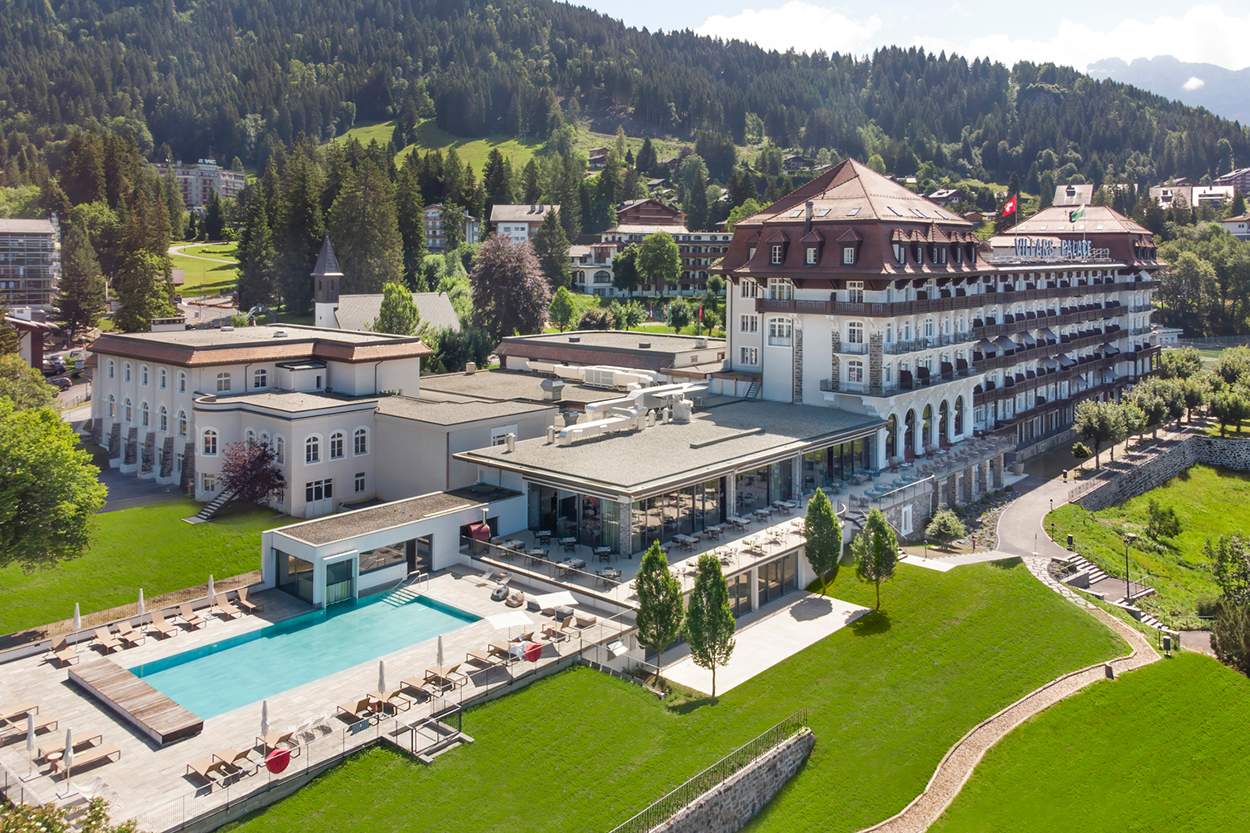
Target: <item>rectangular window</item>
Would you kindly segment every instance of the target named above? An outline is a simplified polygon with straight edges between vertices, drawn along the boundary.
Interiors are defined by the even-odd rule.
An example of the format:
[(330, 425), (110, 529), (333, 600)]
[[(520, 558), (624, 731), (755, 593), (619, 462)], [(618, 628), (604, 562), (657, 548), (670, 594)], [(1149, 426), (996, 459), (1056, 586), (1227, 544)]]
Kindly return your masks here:
[(793, 285), (789, 280), (773, 278), (769, 280), (769, 296), (770, 300), (791, 300), (793, 297)]
[(745, 298), (757, 298), (759, 293), (759, 285), (754, 280), (744, 279), (740, 285), (740, 297)]
[(394, 544), (358, 553), (359, 573), (362, 574), (406, 562), (406, 542), (401, 541)]
[(740, 319), (740, 332), (745, 333), (754, 333), (758, 332), (758, 316), (754, 315), (742, 315)]
[(782, 318), (774, 318), (769, 320), (769, 345), (774, 346), (791, 346), (793, 331), (793, 324), (790, 319)]
[(773, 244), (771, 247), (770, 263), (774, 265), (778, 265), (782, 264), (783, 252), (783, 246), (780, 244)]
[(216, 490), (215, 478), (215, 474), (206, 473), (202, 475), (203, 491), (208, 492), (212, 492)]
[(307, 482), (305, 487), (306, 497), (306, 502), (312, 502), (333, 498), (333, 479), (323, 480)]
[(817, 253), (818, 251), (816, 246), (808, 246), (806, 252), (806, 263), (809, 265), (815, 265), (818, 261)]
[(355, 476), (355, 493), (363, 493), (365, 490), (365, 473), (357, 473)]
[(758, 353), (757, 348), (749, 347), (740, 347), (741, 364), (746, 365), (758, 365)]
[(851, 246), (847, 246), (842, 248), (842, 265), (854, 265), (855, 261), (855, 248)]
[(848, 298), (848, 302), (853, 303), (863, 303), (864, 282), (860, 281), (849, 281), (847, 284)]

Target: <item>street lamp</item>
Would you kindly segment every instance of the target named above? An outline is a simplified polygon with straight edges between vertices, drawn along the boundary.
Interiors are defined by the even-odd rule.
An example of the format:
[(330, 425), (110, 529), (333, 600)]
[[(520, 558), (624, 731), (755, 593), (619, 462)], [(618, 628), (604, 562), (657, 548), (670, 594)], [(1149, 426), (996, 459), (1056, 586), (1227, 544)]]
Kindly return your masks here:
[(1126, 596), (1125, 600), (1126, 604), (1131, 602), (1131, 588), (1129, 576), (1129, 545), (1135, 542), (1138, 536), (1133, 533), (1129, 533), (1124, 536), (1125, 552), (1126, 574), (1125, 580), (1126, 582)]

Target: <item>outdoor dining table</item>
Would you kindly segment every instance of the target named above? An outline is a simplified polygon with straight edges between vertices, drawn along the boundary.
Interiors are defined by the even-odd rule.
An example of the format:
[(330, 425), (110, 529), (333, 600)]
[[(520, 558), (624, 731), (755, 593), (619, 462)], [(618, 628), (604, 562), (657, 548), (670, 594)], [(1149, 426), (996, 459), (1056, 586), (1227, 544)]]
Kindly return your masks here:
[(753, 514), (758, 518), (763, 519), (769, 518), (771, 514), (771, 510), (767, 508), (759, 508), (761, 509), (754, 510)]
[(553, 534), (549, 531), (545, 530), (539, 530), (534, 534), (537, 540), (543, 543), (548, 543)]
[(518, 539), (510, 539), (502, 542), (502, 547), (506, 549), (521, 552), (525, 550), (525, 546), (524, 542)]
[(612, 551), (610, 547), (600, 546), (601, 547), (594, 547), (593, 554), (597, 557), (600, 562), (609, 562)]
[(587, 566), (583, 559), (568, 558), (557, 563), (561, 570), (562, 574), (566, 575), (571, 572), (582, 570)]
[(621, 571), (617, 569), (606, 569), (597, 571), (598, 583), (609, 587), (613, 582), (621, 577)]
[(547, 551), (540, 548), (529, 549), (527, 553), (530, 557), (545, 560), (547, 559)]

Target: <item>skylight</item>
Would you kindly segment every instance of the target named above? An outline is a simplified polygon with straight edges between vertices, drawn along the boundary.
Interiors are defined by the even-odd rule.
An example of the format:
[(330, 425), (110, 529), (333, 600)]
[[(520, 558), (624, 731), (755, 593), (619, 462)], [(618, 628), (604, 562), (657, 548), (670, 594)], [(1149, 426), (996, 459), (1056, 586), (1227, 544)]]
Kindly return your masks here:
[(887, 207), (894, 215), (899, 216), (903, 216), (901, 212), (899, 212), (893, 205), (888, 205)]
[(856, 216), (860, 212), (861, 208), (857, 206), (853, 208), (848, 211), (848, 216)]

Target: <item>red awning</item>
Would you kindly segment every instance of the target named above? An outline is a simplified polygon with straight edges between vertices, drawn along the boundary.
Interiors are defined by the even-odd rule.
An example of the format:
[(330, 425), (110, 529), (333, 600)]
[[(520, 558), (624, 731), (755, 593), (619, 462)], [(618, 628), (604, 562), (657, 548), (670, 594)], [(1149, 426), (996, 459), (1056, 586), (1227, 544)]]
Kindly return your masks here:
[(469, 537), (475, 540), (488, 540), (492, 537), (490, 529), (486, 523), (477, 522), (468, 525)]

